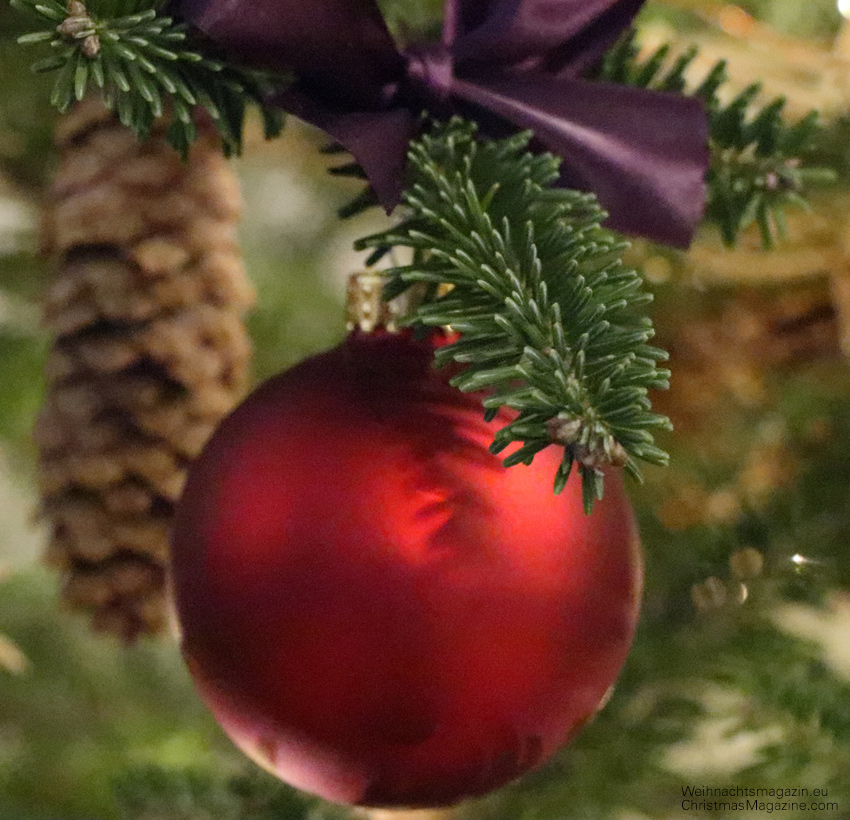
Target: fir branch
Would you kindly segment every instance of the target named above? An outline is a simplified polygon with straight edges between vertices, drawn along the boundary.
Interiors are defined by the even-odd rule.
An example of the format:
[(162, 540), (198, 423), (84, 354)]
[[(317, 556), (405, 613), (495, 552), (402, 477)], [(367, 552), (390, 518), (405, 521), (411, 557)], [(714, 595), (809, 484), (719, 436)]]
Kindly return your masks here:
[(51, 102), (62, 112), (81, 99), (93, 88), (99, 89), (107, 106), (117, 114), (121, 122), (142, 138), (148, 137), (155, 120), (167, 112), (173, 121), (167, 137), (184, 156), (197, 134), (192, 112), (197, 105), (205, 109), (213, 119), (228, 154), (241, 152), (247, 103), (254, 102), (260, 106), (267, 138), (279, 134), (282, 124), (282, 113), (263, 102), (274, 89), (282, 87), (286, 79), (228, 64), (192, 48), (186, 27), (161, 12), (162, 0), (90, 0), (86, 6), (81, 0), (70, 0), (67, 7), (54, 0), (11, 0), (11, 6), (40, 18), (51, 27), (19, 37), (20, 44), (48, 43), (54, 54), (32, 66), (35, 71), (57, 71)]
[(264, 772), (252, 770), (245, 775), (199, 770), (170, 769), (154, 766), (147, 766), (123, 772), (116, 780), (114, 787), (122, 818), (126, 820), (218, 820), (224, 818), (243, 820), (305, 820), (309, 816), (314, 816), (316, 800), (309, 798)]
[(710, 157), (706, 219), (718, 225), (725, 243), (732, 247), (740, 233), (754, 224), (758, 224), (764, 248), (771, 249), (776, 239), (786, 237), (785, 211), (790, 206), (809, 208), (802, 192), (809, 186), (834, 181), (836, 177), (830, 169), (805, 166), (804, 160), (821, 130), (817, 112), (812, 112), (795, 124), (787, 124), (782, 117), (785, 99), (778, 97), (760, 106), (756, 103), (762, 84), (753, 83), (724, 105), (719, 92), (728, 78), (725, 60), (716, 63), (697, 87), (689, 91), (686, 76), (699, 52), (693, 47), (671, 61), (669, 43), (642, 57), (637, 45), (635, 31), (631, 31), (607, 53), (597, 72), (598, 79), (674, 93), (690, 94), (705, 101), (709, 121)]
[(403, 246), (415, 250), (413, 263), (392, 269), (388, 298), (419, 282), (442, 288), (407, 320), (431, 327), (449, 325), (463, 338), (436, 351), (438, 366), (452, 360), (466, 366), (451, 382), (463, 391), (487, 390), (484, 406), (491, 419), (503, 405), (519, 411), (517, 418), (498, 432), (491, 448), (495, 454), (518, 442), (522, 445), (505, 458), (505, 465), (531, 462), (537, 452), (554, 443), (564, 446), (563, 460), (554, 481), (556, 493), (562, 491), (575, 462), (582, 477), (586, 510), (601, 496), (604, 465), (622, 466), (639, 479), (638, 460), (665, 465), (668, 456), (653, 443), (652, 430), (669, 427), (668, 419), (650, 410), (648, 389), (667, 387), (669, 373), (656, 366), (667, 354), (647, 344), (654, 333), (650, 320), (638, 309), (650, 300), (637, 273), (623, 266), (619, 257), (627, 246), (599, 226), (606, 215), (592, 195), (551, 187), (558, 178), (559, 159), (549, 155), (528, 154), (529, 133), (498, 141), (478, 140), (473, 124), (456, 119), (446, 125), (437, 125), (411, 146), (406, 204), (410, 215), (398, 226), (358, 242), (358, 249)]

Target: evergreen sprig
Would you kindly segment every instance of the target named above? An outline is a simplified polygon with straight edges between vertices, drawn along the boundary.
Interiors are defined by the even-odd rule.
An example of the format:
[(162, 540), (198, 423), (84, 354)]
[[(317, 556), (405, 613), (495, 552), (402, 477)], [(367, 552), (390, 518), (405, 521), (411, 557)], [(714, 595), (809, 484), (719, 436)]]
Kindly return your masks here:
[(717, 62), (695, 88), (689, 89), (686, 75), (699, 53), (694, 46), (673, 59), (669, 43), (642, 57), (634, 31), (630, 31), (606, 55), (597, 72), (597, 79), (681, 94), (690, 94), (703, 100), (708, 113), (710, 158), (706, 219), (717, 224), (727, 245), (734, 245), (740, 233), (756, 223), (759, 227), (764, 248), (772, 248), (775, 239), (787, 236), (785, 212), (789, 206), (809, 208), (802, 194), (808, 186), (834, 181), (835, 174), (827, 168), (806, 167), (803, 161), (821, 130), (817, 112), (813, 111), (794, 124), (787, 124), (782, 116), (786, 98), (778, 97), (760, 105), (756, 102), (763, 88), (759, 82), (749, 85), (725, 105), (719, 93), (728, 79), (726, 60)]
[[(303, 820), (316, 816), (316, 800), (308, 797), (262, 771), (252, 770), (244, 775), (204, 769), (172, 769), (156, 766), (145, 766), (124, 772), (115, 780), (114, 789), (123, 820), (227, 820)], [(338, 816), (343, 813), (330, 810), (326, 817)]]
[(281, 132), (282, 113), (263, 103), (270, 92), (286, 83), (284, 78), (233, 66), (192, 47), (188, 40), (187, 28), (163, 13), (161, 0), (74, 0), (65, 6), (55, 0), (11, 0), (12, 6), (43, 19), (51, 27), (22, 36), (19, 43), (47, 43), (55, 53), (32, 66), (37, 71), (58, 71), (51, 101), (61, 111), (66, 111), (75, 100), (81, 100), (93, 86), (99, 88), (108, 107), (116, 112), (121, 122), (142, 138), (149, 136), (154, 120), (168, 112), (173, 120), (167, 138), (184, 155), (198, 134), (191, 110), (200, 105), (210, 114), (222, 138), (227, 154), (240, 152), (247, 106), (251, 102), (259, 104), (267, 138)]
[(620, 257), (627, 245), (599, 226), (606, 215), (592, 195), (551, 187), (558, 178), (559, 160), (549, 154), (536, 155), (525, 151), (531, 135), (526, 133), (499, 141), (479, 140), (472, 124), (457, 119), (434, 127), (412, 145), (405, 201), (409, 215), (399, 226), (359, 241), (358, 248), (377, 248), (375, 256), (391, 245), (413, 248), (414, 262), (390, 269), (389, 298), (416, 283), (425, 283), (432, 293), (407, 321), (431, 327), (449, 325), (463, 337), (436, 352), (438, 366), (454, 360), (465, 367), (451, 382), (462, 391), (487, 391), (483, 403), (491, 420), (502, 406), (519, 411), (518, 416), (498, 432), (490, 449), (496, 454), (519, 442), (520, 446), (505, 458), (504, 464), (531, 463), (536, 453), (555, 443), (565, 448), (555, 479), (555, 492), (563, 490), (575, 462), (581, 475), (586, 511), (601, 497), (604, 465), (622, 466), (639, 479), (638, 460), (665, 465), (668, 456), (653, 443), (653, 429), (670, 426), (666, 418), (651, 411), (648, 390), (667, 388), (669, 373), (656, 365), (667, 354), (647, 344), (654, 333), (651, 322), (639, 309), (651, 299), (637, 273), (623, 265)]

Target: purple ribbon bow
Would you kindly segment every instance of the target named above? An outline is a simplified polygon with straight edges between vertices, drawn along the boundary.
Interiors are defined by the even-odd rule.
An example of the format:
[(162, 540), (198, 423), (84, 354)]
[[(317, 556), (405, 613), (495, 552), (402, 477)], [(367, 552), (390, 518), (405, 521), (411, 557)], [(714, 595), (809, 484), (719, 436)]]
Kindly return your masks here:
[(708, 154), (707, 120), (701, 102), (676, 95), (587, 80), (580, 77), (631, 23), (645, 0), (446, 0), (442, 40), (399, 51), (374, 0), (172, 0), (171, 11), (191, 23), (243, 62), (296, 74), (297, 82), (276, 100), (281, 107), (325, 131), (347, 149), (363, 167), (378, 198), (389, 211), (401, 200), (408, 142), (417, 133), (423, 108), (438, 116), (456, 112), (477, 121), (488, 133), (505, 133), (505, 125), (533, 130), (537, 143), (563, 158), (560, 184), (594, 192), (610, 214), (609, 227), (677, 246), (688, 245), (703, 212)]

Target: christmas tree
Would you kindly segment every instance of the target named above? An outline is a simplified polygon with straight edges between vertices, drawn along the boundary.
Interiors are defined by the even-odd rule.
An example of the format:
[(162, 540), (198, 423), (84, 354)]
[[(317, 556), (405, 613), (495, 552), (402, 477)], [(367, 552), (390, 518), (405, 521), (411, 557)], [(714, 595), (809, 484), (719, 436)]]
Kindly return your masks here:
[[(368, 4), (339, 4), (351, 17), (331, 19), (307, 2), (285, 38), (257, 11), (221, 23), (206, 3), (20, 1), (0, 13), (0, 521), (0, 820), (195, 820), (372, 817), (534, 818), (841, 817), (850, 811), (850, 709), (848, 616), (850, 280), (846, 223), (850, 8), (842, 2), (659, 0), (600, 4), (596, 23), (580, 23), (581, 46), (527, 55), (512, 28), (495, 49), (458, 60), (447, 80), (435, 45), (449, 28), (437, 1), (387, 0), (380, 7), (394, 45), (356, 36)], [(416, 345), (445, 332), (432, 352), (476, 420), (511, 476), (538, 470), (547, 495), (534, 506), (513, 483), (509, 498), (530, 510), (514, 540), (546, 550), (549, 505), (573, 504), (575, 526), (599, 527), (618, 497), (619, 472), (636, 511), (645, 562), (643, 601), (634, 644), (604, 709), (544, 766), (529, 744), (496, 763), (489, 782), (455, 789), (481, 797), (420, 813), (349, 807), (301, 792), (260, 770), (236, 749), (198, 698), (178, 647), (171, 609), (169, 539), (185, 478), (209, 437), (248, 391), (249, 336), (256, 384), (339, 342), (343, 345), (283, 399), (298, 404), (278, 425), (296, 428), (313, 406), (326, 408), (295, 451), (301, 472), (340, 507), (322, 436), (354, 441), (391, 485), (408, 467), (385, 442), (366, 438), (368, 408), (343, 372), (354, 355), (342, 317), (347, 275), (364, 267), (384, 272), (372, 289), (409, 302), (390, 316), (376, 297), (354, 320), (368, 337), (373, 325), (413, 322)], [(536, 598), (481, 635), (480, 662), (496, 700), (537, 663)], [(219, 615), (185, 602), (200, 572), (185, 556), (200, 547), (208, 485), (232, 480), (219, 471), (190, 485), (175, 538), (182, 627), (192, 639)], [(539, 90), (568, 65), (578, 130), (617, 143), (614, 160), (577, 162), (591, 142), (539, 115), (552, 101)], [(343, 670), (334, 649), (315, 669), (341, 686), (301, 679), (300, 690), (329, 716), (359, 679)], [(387, 701), (404, 702), (440, 665), (431, 658), (400, 672), (381, 646)], [(403, 744), (434, 733), (417, 701), (412, 716), (396, 711), (388, 731)], [(608, 583), (582, 591), (595, 602), (594, 628), (629, 602)], [(257, 482), (223, 499), (244, 498), (243, 528), (265, 519)], [(487, 62), (515, 50), (532, 68), (506, 79)], [(394, 632), (409, 658), (428, 647), (410, 621)], [(319, 505), (305, 508), (306, 542), (334, 516)], [(260, 454), (224, 449), (237, 465), (279, 446), (259, 432)], [(411, 436), (440, 435), (404, 404)], [(569, 650), (592, 656), (602, 643), (584, 633)], [(475, 8), (461, 3), (460, 34), (476, 30)], [(327, 415), (326, 390), (345, 397), (337, 422)], [(251, 402), (220, 430), (247, 430)], [(389, 117), (368, 137), (361, 119), (376, 110)], [(214, 602), (219, 610), (242, 605), (235, 589)], [(391, 580), (371, 582), (374, 594), (409, 588)], [(302, 659), (273, 672), (300, 681)], [(327, 601), (309, 602), (312, 622), (322, 624)], [(345, 606), (352, 632), (369, 620)], [(397, 54), (404, 54), (406, 77), (396, 88)], [(408, 375), (393, 370), (387, 378), (400, 391)], [(346, 802), (394, 803), (389, 787), (377, 799)], [(354, 644), (348, 666), (370, 653)]]

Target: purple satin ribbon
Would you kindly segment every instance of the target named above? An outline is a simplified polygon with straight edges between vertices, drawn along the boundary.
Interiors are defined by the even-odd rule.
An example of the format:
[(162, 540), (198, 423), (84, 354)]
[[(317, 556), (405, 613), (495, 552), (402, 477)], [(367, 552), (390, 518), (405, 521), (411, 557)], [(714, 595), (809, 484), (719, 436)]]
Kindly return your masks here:
[(537, 144), (562, 157), (561, 185), (594, 192), (610, 215), (609, 227), (672, 245), (687, 247), (703, 213), (708, 155), (707, 121), (702, 104), (693, 98), (582, 79), (582, 75), (631, 23), (645, 0), (447, 0), (442, 40), (399, 51), (374, 0), (172, 0), (170, 12), (188, 21), (242, 62), (272, 70), (294, 72), (298, 81), (275, 101), (283, 108), (327, 132), (354, 156), (364, 169), (380, 202), (389, 210), (401, 201), (408, 143), (417, 133), (423, 109), (439, 117), (456, 113), (478, 121), (485, 133), (500, 134), (516, 128), (533, 130)]

